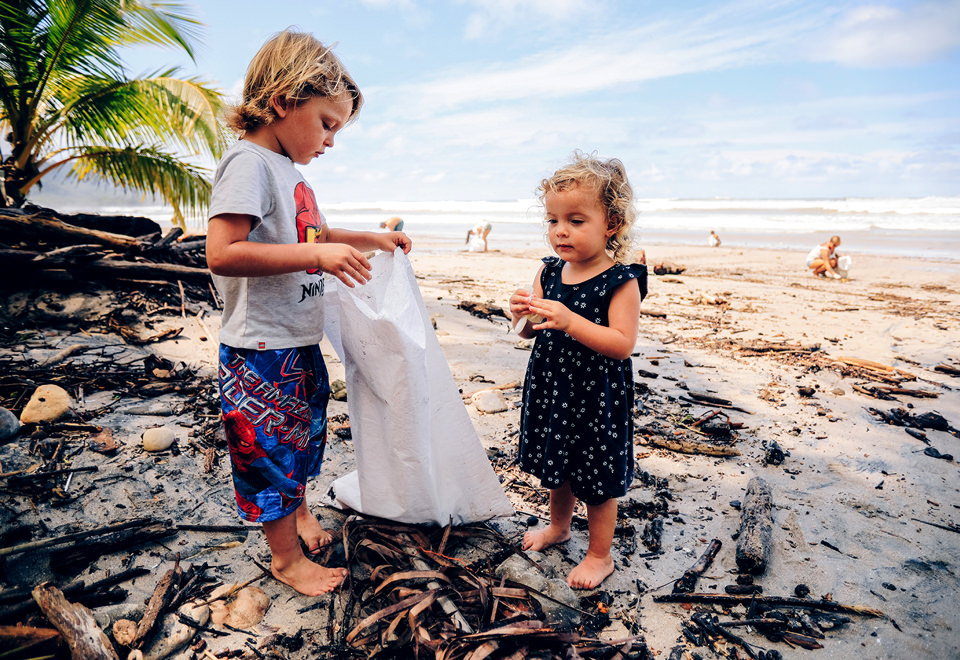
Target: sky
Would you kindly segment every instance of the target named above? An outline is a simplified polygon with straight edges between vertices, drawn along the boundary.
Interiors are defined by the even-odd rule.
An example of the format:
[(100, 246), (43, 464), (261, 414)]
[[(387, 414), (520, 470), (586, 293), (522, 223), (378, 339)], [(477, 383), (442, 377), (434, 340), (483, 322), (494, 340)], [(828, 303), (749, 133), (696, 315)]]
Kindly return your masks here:
[(129, 52), (129, 74), (141, 74), (163, 65), (181, 65), (181, 75), (195, 75), (238, 96), (247, 63), (268, 37), (292, 25), (331, 45), (359, 84), (366, 100), (358, 120), (339, 133), (334, 147), (302, 169), (320, 199), (332, 202), (529, 199), (540, 181), (568, 160), (575, 149), (622, 160), (639, 198), (800, 198), (960, 196), (960, 0), (793, 1), (439, 0), (199, 0), (183, 3), (204, 25), (194, 63), (179, 51), (154, 49)]

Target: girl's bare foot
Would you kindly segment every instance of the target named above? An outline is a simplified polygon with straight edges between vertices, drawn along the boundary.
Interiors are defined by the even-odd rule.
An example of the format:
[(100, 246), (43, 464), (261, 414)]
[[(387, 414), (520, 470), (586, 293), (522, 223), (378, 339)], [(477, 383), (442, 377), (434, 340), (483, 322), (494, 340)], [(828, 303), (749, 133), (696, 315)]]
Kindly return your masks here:
[(311, 561), (304, 556), (290, 564), (281, 567), (275, 559), (271, 566), (271, 572), (276, 579), (290, 586), (300, 593), (310, 596), (317, 596), (334, 590), (340, 585), (348, 573), (346, 569), (340, 568), (326, 568)]
[(305, 502), (297, 509), (296, 514), (297, 532), (299, 537), (307, 547), (308, 553), (315, 553), (332, 542), (333, 536), (331, 532), (323, 528), (318, 520), (310, 510)]
[(552, 524), (543, 529), (525, 532), (521, 550), (540, 551), (554, 545), (565, 542), (570, 539), (570, 529), (556, 529)]
[(593, 589), (600, 585), (615, 569), (614, 563), (610, 554), (603, 558), (593, 557), (588, 553), (582, 562), (572, 569), (567, 579), (569, 586), (578, 589)]

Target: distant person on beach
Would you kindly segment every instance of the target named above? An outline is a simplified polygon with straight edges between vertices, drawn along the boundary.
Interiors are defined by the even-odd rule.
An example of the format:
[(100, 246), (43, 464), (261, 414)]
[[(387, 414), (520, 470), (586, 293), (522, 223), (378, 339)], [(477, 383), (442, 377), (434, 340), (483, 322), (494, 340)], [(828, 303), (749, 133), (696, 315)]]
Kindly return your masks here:
[(311, 555), (333, 541), (304, 500), (307, 479), (319, 473), (326, 437), (326, 411), (330, 387), (320, 348), (324, 314), (324, 273), (329, 273), (349, 287), (369, 281), (371, 266), (362, 251), (410, 249), (412, 243), (403, 232), (357, 232), (329, 227), (318, 208), (314, 193), (294, 164), (306, 165), (333, 146), (336, 133), (357, 116), (362, 104), (361, 92), (338, 58), (312, 35), (285, 30), (267, 41), (247, 68), (242, 102), (231, 110), (227, 122), (241, 137), (225, 154), (217, 167), (210, 205), (206, 258), (224, 304), (219, 352), (219, 383), (223, 422), (229, 447), (238, 513), (243, 519), (262, 524), (272, 555), (272, 576), (309, 596), (334, 590), (347, 574), (343, 568), (326, 568), (306, 558), (300, 542)]
[(400, 217), (394, 216), (380, 223), (380, 228), (384, 228), (390, 231), (403, 231), (404, 221)]
[(481, 251), (478, 249), (474, 250), (474, 246), (479, 247), (482, 241), (482, 251), (488, 251), (488, 245), (487, 238), (492, 229), (492, 225), (488, 220), (483, 220), (473, 228), (469, 230), (466, 236), (466, 242), (472, 251)]
[(710, 235), (708, 239), (708, 245), (711, 247), (718, 247), (721, 245), (721, 241), (719, 237), (715, 231), (711, 229)]
[(510, 296), (510, 312), (515, 324), (526, 319), (518, 334), (525, 338), (536, 337), (524, 380), (519, 457), (521, 469), (538, 477), (550, 493), (550, 524), (546, 528), (525, 533), (522, 549), (538, 551), (570, 539), (572, 515), (578, 498), (587, 505), (589, 543), (585, 558), (571, 571), (566, 581), (572, 588), (594, 589), (615, 570), (611, 550), (617, 516), (617, 498), (625, 495), (633, 479), (633, 381), (631, 356), (637, 337), (641, 300), (646, 290), (646, 265), (625, 263), (635, 214), (632, 190), (620, 160), (602, 160), (577, 152), (572, 162), (541, 182), (539, 192), (545, 211), (550, 245), (557, 256), (543, 259), (531, 292), (520, 288)]
[(839, 236), (835, 235), (830, 237), (827, 241), (814, 247), (807, 255), (806, 266), (812, 270), (814, 276), (820, 276), (841, 279), (842, 276), (837, 271), (839, 256), (835, 250), (841, 245), (841, 240)]

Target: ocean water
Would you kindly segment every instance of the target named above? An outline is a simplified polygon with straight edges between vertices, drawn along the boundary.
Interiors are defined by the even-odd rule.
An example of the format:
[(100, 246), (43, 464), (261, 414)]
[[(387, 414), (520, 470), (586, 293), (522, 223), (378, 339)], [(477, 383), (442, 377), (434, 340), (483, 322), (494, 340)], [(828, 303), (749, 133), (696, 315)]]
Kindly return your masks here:
[[(835, 233), (841, 236), (847, 252), (960, 261), (960, 197), (930, 197), (926, 198), (857, 198), (812, 200), (672, 199), (638, 199), (638, 215), (633, 236), (639, 245), (706, 245), (710, 230), (717, 231), (725, 247), (752, 247), (806, 251)], [(404, 230), (413, 238), (426, 239), (439, 250), (462, 250), (468, 230), (486, 219), (494, 226), (489, 239), (490, 247), (520, 248), (546, 246), (542, 210), (537, 199), (505, 201), (365, 202), (321, 203), (321, 209), (332, 226), (360, 230), (376, 230), (380, 222), (395, 214), (405, 220)], [(170, 212), (162, 207), (118, 207), (101, 209), (102, 213), (136, 213), (150, 217), (163, 224), (169, 224)], [(194, 220), (187, 227), (193, 233), (205, 232), (204, 223)]]

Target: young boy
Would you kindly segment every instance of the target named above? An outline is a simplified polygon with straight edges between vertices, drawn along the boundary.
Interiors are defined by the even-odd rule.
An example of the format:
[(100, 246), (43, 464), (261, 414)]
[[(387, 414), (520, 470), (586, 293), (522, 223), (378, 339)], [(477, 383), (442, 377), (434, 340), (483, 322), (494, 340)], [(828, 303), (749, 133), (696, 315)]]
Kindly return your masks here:
[(261, 522), (272, 554), (272, 574), (304, 595), (318, 595), (337, 588), (347, 571), (322, 567), (306, 557), (299, 542), (313, 553), (333, 540), (304, 502), (306, 479), (319, 473), (326, 436), (326, 409), (330, 388), (318, 342), (322, 339), (324, 272), (335, 276), (347, 287), (370, 279), (370, 265), (361, 251), (402, 249), (408, 253), (412, 244), (403, 232), (356, 232), (330, 228), (318, 209), (313, 191), (293, 164), (306, 165), (333, 145), (336, 133), (355, 118), (363, 102), (358, 87), (337, 57), (311, 35), (287, 30), (271, 38), (256, 55), (247, 71), (242, 100), (226, 120), (241, 136), (222, 158), (214, 179), (206, 248), (207, 262), (224, 303), (221, 333), (219, 379), (224, 424), (230, 451), (237, 504), (241, 518)]

